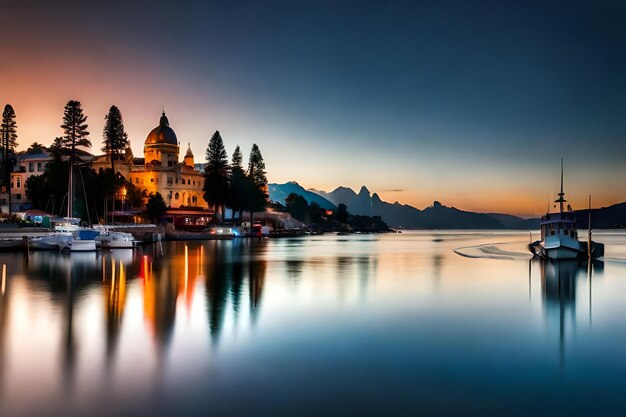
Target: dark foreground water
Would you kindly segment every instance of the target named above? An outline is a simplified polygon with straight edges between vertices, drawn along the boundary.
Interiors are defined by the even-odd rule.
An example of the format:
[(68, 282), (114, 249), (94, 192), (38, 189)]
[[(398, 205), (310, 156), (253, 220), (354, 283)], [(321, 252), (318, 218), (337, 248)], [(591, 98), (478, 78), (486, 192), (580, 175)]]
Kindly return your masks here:
[(284, 240), (173, 242), (140, 250), (81, 254), (34, 253), (27, 259), (21, 254), (0, 254), (7, 271), (0, 288), (0, 416), (93, 415), (340, 416), (467, 415), (626, 415), (626, 234), (600, 233), (595, 238), (606, 243), (607, 261), (592, 265), (542, 263), (528, 260), (525, 233), (446, 233), (426, 232), (395, 235), (324, 236)]

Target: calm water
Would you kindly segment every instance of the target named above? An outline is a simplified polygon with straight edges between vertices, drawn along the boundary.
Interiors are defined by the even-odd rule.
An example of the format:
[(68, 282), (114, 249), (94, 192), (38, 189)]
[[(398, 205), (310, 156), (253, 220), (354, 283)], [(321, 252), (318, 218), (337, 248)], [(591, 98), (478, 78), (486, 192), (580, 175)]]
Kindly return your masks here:
[(626, 233), (597, 233), (596, 239), (606, 243), (607, 260), (588, 269), (586, 265), (531, 262), (526, 254), (527, 233), (452, 233), (425, 232), (394, 235), (323, 236), (283, 240), (252, 241), (170, 242), (133, 251), (80, 254), (32, 253), (28, 259), (21, 254), (0, 254), (0, 264), (7, 265), (0, 296), (0, 416), (80, 415), (376, 415), (625, 415), (626, 378)]

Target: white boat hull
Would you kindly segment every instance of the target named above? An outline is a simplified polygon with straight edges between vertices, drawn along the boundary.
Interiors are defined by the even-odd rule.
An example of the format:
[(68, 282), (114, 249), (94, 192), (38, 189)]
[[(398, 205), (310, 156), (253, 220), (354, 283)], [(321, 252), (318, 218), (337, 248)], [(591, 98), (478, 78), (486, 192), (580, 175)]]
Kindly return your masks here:
[(70, 251), (75, 252), (96, 251), (94, 250), (98, 249), (96, 247), (96, 241), (94, 240), (73, 240), (69, 242), (69, 245)]

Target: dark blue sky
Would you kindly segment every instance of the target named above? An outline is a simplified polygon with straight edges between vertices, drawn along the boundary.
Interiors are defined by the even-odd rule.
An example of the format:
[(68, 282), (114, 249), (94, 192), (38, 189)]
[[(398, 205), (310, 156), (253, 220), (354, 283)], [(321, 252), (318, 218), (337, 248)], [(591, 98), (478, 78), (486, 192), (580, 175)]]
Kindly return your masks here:
[(597, 1), (493, 2), (448, 1), (380, 2), (274, 2), (211, 4), (205, 2), (143, 1), (108, 2), (42, 1), (0, 2), (9, 24), (0, 28), (0, 53), (13, 57), (0, 84), (0, 97), (16, 107), (24, 146), (36, 139), (48, 144), (57, 133), (61, 109), (67, 98), (81, 99), (90, 117), (94, 143), (99, 142), (104, 113), (112, 103), (121, 107), (137, 155), (163, 104), (182, 143), (190, 142), (199, 160), (213, 129), (221, 130), (230, 154), (237, 143), (245, 149), (257, 141), (266, 158), (271, 181), (297, 180), (307, 187), (331, 189), (341, 184), (356, 187), (365, 184), (385, 197), (422, 206), (435, 199), (464, 208), (482, 210), (501, 209), (529, 215), (544, 210), (547, 193), (555, 192), (559, 159), (565, 157), (573, 200), (583, 202), (589, 192), (597, 195), (600, 204), (626, 200), (625, 170), (626, 102), (626, 3)]

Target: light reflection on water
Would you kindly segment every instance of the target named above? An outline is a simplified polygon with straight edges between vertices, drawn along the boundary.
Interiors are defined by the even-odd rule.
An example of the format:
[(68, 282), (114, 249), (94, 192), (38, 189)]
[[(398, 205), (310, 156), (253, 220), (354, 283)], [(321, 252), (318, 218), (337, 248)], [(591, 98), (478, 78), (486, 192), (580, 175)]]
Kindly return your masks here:
[(207, 415), (343, 415), (490, 414), (497, 415), (619, 413), (626, 411), (621, 399), (626, 361), (622, 353), (626, 336), (625, 233), (596, 233), (596, 239), (607, 244), (607, 262), (594, 264), (532, 262), (523, 255), (529, 236), (524, 233), (420, 232), (397, 235), (327, 236), (278, 240), (250, 240), (164, 243), (139, 250), (60, 255), (55, 253), (0, 254), (0, 264), (6, 264), (7, 274), (0, 297), (0, 415)]

